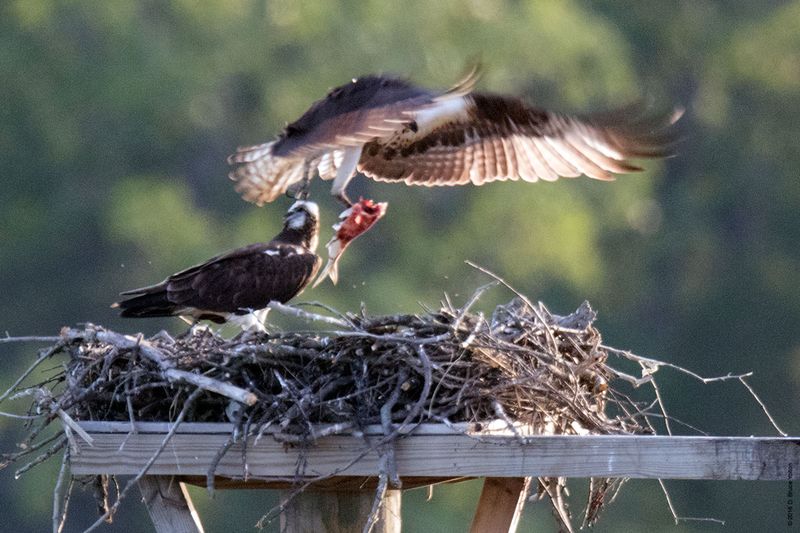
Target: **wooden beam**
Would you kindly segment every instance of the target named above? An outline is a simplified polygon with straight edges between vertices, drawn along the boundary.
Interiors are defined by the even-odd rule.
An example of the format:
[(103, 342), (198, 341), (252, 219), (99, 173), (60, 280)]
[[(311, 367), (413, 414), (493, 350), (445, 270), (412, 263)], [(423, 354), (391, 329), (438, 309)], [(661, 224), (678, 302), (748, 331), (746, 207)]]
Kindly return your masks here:
[[(596, 436), (535, 436), (522, 439), (514, 436), (482, 435), (478, 439), (438, 427), (425, 429), (397, 440), (395, 453), (398, 473), (402, 476), (452, 477), (629, 477), (634, 478), (787, 480), (791, 472), (791, 479), (800, 479), (800, 438), (742, 437)], [(365, 450), (363, 437), (338, 435), (322, 438), (304, 451), (273, 439), (267, 435), (256, 444), (251, 437), (247, 447), (248, 470), (251, 477), (276, 481), (297, 481), (297, 464), (304, 464), (302, 476), (309, 478), (334, 472), (343, 476), (378, 476), (379, 460), (376, 452)], [(79, 450), (70, 457), (73, 475), (104, 474), (130, 475), (138, 473), (162, 442), (163, 433), (101, 433), (82, 423), (95, 441), (90, 445), (78, 438)], [(155, 475), (205, 475), (214, 457), (227, 439), (227, 433), (190, 432), (192, 424), (183, 424), (149, 471)], [(241, 444), (236, 444), (220, 461), (216, 472), (219, 476), (236, 479), (244, 476)]]
[[(286, 507), (280, 518), (280, 532), (285, 533), (361, 533), (371, 510), (375, 497), (375, 490), (351, 491), (305, 491), (296, 495), (290, 490), (281, 491), (281, 503)], [(376, 524), (371, 533), (401, 533), (401, 490), (389, 490), (384, 498)]]
[(184, 485), (171, 476), (143, 476), (138, 483), (142, 496), (157, 533), (205, 533), (202, 524)]
[[(336, 476), (313, 483), (313, 491), (353, 491), (370, 490), (374, 492), (378, 485), (379, 479), (374, 476)], [(253, 490), (258, 489), (275, 489), (280, 490), (297, 488), (297, 480), (274, 481), (250, 478), (246, 480), (215, 476), (215, 488), (220, 490), (241, 489)], [(448, 483), (455, 483), (475, 479), (467, 477), (435, 477), (403, 476), (401, 485), (404, 490)], [(178, 479), (182, 482), (190, 485), (207, 488), (207, 476), (179, 476)]]
[(484, 484), (470, 529), (470, 533), (514, 533), (521, 517), (530, 483), (531, 478), (507, 478), (489, 477), (484, 480)]

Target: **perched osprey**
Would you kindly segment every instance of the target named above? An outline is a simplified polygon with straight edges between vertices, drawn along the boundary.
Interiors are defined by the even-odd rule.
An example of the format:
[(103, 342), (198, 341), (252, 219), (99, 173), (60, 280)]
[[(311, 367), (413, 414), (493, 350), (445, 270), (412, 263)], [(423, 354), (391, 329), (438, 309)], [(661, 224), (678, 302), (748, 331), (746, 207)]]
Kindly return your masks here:
[(289, 124), (275, 140), (264, 144), (239, 148), (227, 161), (237, 166), (230, 175), (245, 199), (261, 205), (275, 199), (293, 185), (311, 178), (316, 171), (325, 180), (334, 179), (332, 194), (350, 206), (345, 190), (356, 170), (375, 180), (428, 186), (477, 185), (496, 180), (554, 181), (560, 177), (576, 177), (583, 174), (595, 179), (612, 180), (615, 174), (642, 170), (629, 161), (635, 158), (654, 158), (668, 155), (676, 137), (673, 125), (683, 112), (679, 111), (656, 115), (640, 104), (613, 112), (583, 117), (565, 115), (530, 106), (515, 97), (472, 91), (478, 77), (476, 70), (448, 91), (433, 91), (393, 77), (366, 76), (331, 90), (324, 98), (314, 103), (298, 120)]
[(270, 242), (252, 244), (215, 257), (203, 263), (172, 275), (158, 284), (121, 293), (130, 297), (111, 306), (121, 309), (121, 317), (178, 316), (209, 320), (216, 323), (232, 322), (241, 325), (243, 329), (262, 329), (269, 302), (274, 301), (284, 303), (300, 293), (310, 282), (320, 267), (321, 259), (316, 253), (319, 228), (319, 210), (317, 204), (309, 201), (296, 201), (286, 213), (282, 231)]

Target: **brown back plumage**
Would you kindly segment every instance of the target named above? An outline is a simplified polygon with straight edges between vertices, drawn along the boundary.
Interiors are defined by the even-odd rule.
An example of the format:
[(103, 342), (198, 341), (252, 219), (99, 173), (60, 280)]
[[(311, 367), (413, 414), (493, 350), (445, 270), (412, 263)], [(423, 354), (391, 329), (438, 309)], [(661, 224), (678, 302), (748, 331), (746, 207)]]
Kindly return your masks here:
[(243, 315), (266, 307), (270, 301), (286, 302), (301, 292), (311, 281), (320, 267), (321, 259), (315, 253), (319, 226), (316, 208), (313, 213), (304, 212), (307, 222), (301, 227), (290, 227), (295, 211), (289, 211), (284, 229), (272, 241), (249, 245), (215, 257), (205, 262), (172, 275), (158, 284), (121, 293), (130, 297), (115, 304), (121, 311), (122, 317), (147, 317), (185, 315), (221, 323), (230, 315)]

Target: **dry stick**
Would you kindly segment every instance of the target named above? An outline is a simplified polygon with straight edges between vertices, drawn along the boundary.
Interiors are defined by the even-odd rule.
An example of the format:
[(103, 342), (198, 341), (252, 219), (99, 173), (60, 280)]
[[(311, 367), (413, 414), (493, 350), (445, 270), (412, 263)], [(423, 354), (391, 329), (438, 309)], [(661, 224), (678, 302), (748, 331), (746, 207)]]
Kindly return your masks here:
[[(560, 525), (569, 533), (574, 533), (574, 529), (572, 525), (568, 511), (564, 507), (564, 502), (561, 493), (561, 489), (558, 478), (537, 478), (540, 485), (548, 495), (554, 512), (561, 523)], [(551, 483), (545, 482), (549, 480), (555, 480), (556, 485), (554, 489), (551, 488)]]
[(637, 355), (627, 350), (622, 350), (611, 347), (601, 343), (598, 347), (608, 352), (640, 364), (644, 368), (645, 368), (651, 373), (657, 371), (659, 367), (669, 367), (686, 374), (706, 384), (718, 381), (724, 381), (738, 379), (742, 377), (748, 377), (752, 376), (753, 372), (735, 375), (730, 373), (724, 376), (709, 377), (704, 377), (683, 367), (675, 364)]
[(342, 320), (302, 310), (292, 306), (288, 306), (275, 301), (269, 303), (268, 308), (273, 309), (284, 314), (308, 320), (322, 322), (345, 328), (352, 327), (352, 324)]
[(557, 345), (551, 331), (546, 326), (547, 324), (539, 309), (533, 305), (531, 301), (525, 296), (514, 288), (502, 278), (494, 273), (468, 260), (465, 263), (485, 274), (491, 277), (503, 285), (523, 301), (531, 310), (540, 322), (545, 326), (544, 331), (551, 348), (555, 353), (557, 350)]
[(474, 305), (486, 291), (499, 285), (499, 281), (495, 280), (476, 289), (470, 298), (459, 311), (458, 315), (452, 326), (453, 333), (457, 332), (464, 318), (473, 305)]
[[(64, 523), (62, 520), (63, 515), (60, 510), (60, 506), (62, 499), (60, 495), (62, 486), (66, 477), (68, 461), (69, 461), (69, 449), (67, 448), (63, 454), (62, 461), (53, 494), (52, 528), (53, 533), (60, 533)], [(64, 501), (68, 498), (65, 494)]]
[[(600, 348), (614, 354), (638, 363), (648, 370), (650, 376), (657, 371), (660, 366), (668, 367), (688, 375), (706, 384), (718, 381), (738, 380), (742, 383), (760, 407), (769, 420), (771, 424), (781, 436), (788, 436), (788, 434), (779, 427), (763, 402), (750, 385), (746, 382), (746, 378), (751, 377), (754, 372), (749, 372), (742, 374), (735, 374), (729, 373), (725, 376), (707, 377), (702, 376), (678, 365), (636, 355), (629, 351), (625, 350), (621, 350), (601, 344)], [(612, 369), (618, 376), (623, 377), (622, 373)]]
[(21, 415), (0, 411), (0, 416), (9, 418), (27, 420), (35, 420), (43, 417), (41, 415)]
[(352, 328), (356, 328), (355, 324), (343, 313), (328, 305), (318, 301), (313, 301), (309, 302), (299, 302), (294, 306), (300, 306), (319, 307), (339, 317), (339, 319), (348, 324)]
[(122, 452), (130, 437), (137, 433), (134, 411), (131, 394), (130, 383), (130, 379), (125, 379), (125, 389), (126, 404), (130, 425), (130, 429), (128, 433), (121, 443), (118, 449), (118, 452)]
[(232, 433), (222, 446), (218, 450), (207, 471), (206, 478), (206, 485), (207, 491), (210, 497), (213, 498), (215, 494), (215, 472), (219, 464), (223, 457), (237, 441), (237, 439)]
[(658, 479), (659, 483), (668, 505), (669, 510), (673, 517), (676, 527), (680, 521), (704, 521), (718, 523), (723, 526), (725, 525), (725, 521), (716, 518), (708, 517), (684, 517), (678, 516), (670, 496), (662, 479)]
[(648, 374), (641, 378), (637, 378), (633, 376), (626, 373), (620, 371), (610, 366), (606, 366), (614, 375), (616, 377), (632, 384), (636, 388), (644, 384), (649, 383), (652, 379), (652, 374)]
[(251, 392), (241, 388), (206, 376), (172, 368), (168, 368), (164, 373), (167, 378), (171, 380), (184, 381), (206, 390), (222, 395), (249, 406), (254, 405), (258, 399), (257, 395)]
[(14, 336), (16, 337), (9, 336), (7, 332), (5, 337), (0, 337), (0, 344), (16, 342), (57, 342), (61, 340), (61, 337), (51, 336)]
[(246, 390), (215, 379), (174, 368), (174, 362), (168, 359), (164, 353), (149, 342), (140, 338), (135, 338), (109, 331), (97, 331), (95, 335), (97, 339), (121, 348), (136, 349), (145, 357), (158, 365), (168, 380), (173, 381), (184, 381), (198, 387), (230, 398), (250, 406), (256, 403), (257, 399), (256, 395)]
[(68, 485), (64, 496), (59, 525), (58, 533), (62, 531), (65, 526), (68, 514), (69, 506), (75, 482), (75, 479), (70, 475), (70, 480)]
[[(400, 488), (401, 482), (397, 473), (394, 442), (393, 439), (383, 446), (379, 462), (379, 481), (371, 509), (361, 533), (370, 533), (378, 520), (380, 509), (383, 504), (389, 482), (396, 488)], [(391, 418), (391, 411), (396, 404), (402, 392), (403, 385), (408, 377), (408, 372), (403, 368), (397, 377), (395, 387), (390, 396), (380, 409), (380, 416), (384, 434), (384, 440), (395, 433)]]
[(383, 335), (375, 334), (364, 331), (332, 331), (330, 333), (339, 337), (360, 337), (391, 342), (402, 342), (416, 345), (433, 344), (439, 343), (451, 339), (450, 332), (431, 337), (420, 339), (412, 337), (406, 337), (395, 335)]
[(54, 455), (67, 444), (68, 440), (66, 436), (63, 436), (45, 452), (23, 467), (17, 470), (14, 475), (15, 479), (18, 479), (32, 468), (44, 462)]
[(366, 522), (361, 533), (370, 533), (377, 522), (379, 517), (380, 508), (384, 504), (384, 500), (387, 492), (389, 481), (386, 472), (389, 468), (387, 465), (388, 459), (388, 455), (382, 455), (380, 461), (380, 472), (378, 484), (372, 506)]
[(0, 455), (2, 457), (2, 461), (0, 461), (0, 469), (3, 468), (25, 456), (33, 453), (46, 446), (55, 440), (61, 438), (65, 438), (63, 434), (59, 432), (54, 434), (35, 444), (26, 444), (26, 448), (22, 451), (11, 454), (4, 454)]
[(671, 436), (672, 434), (671, 428), (669, 423), (670, 419), (668, 415), (660, 393), (660, 390), (654, 378), (650, 382), (653, 388), (659, 408), (661, 412), (664, 417), (664, 421), (665, 427), (667, 434)]
[[(422, 363), (424, 379), (422, 390), (417, 401), (401, 424), (393, 432), (391, 420), (391, 408), (397, 401), (403, 385), (408, 376), (402, 373), (394, 392), (387, 402), (381, 407), (381, 417), (385, 438), (393, 437), (418, 415), (424, 406), (431, 388), (432, 376), (431, 362), (423, 346), (417, 346), (416, 351)], [(372, 507), (362, 533), (370, 533), (376, 522), (387, 491), (390, 478), (394, 487), (399, 488), (401, 484), (396, 468), (393, 442), (388, 442), (391, 447), (387, 453), (380, 456), (380, 472), (379, 481)]]
[(464, 349), (468, 348), (474, 341), (476, 339), (480, 329), (485, 323), (485, 321), (482, 311), (477, 316), (477, 320), (475, 321), (475, 325), (472, 329), (467, 337), (460, 345), (461, 348)]
[(745, 378), (749, 376), (744, 375), (743, 376), (739, 376), (739, 380), (747, 389), (762, 409), (764, 413), (768, 418), (774, 428), (784, 437), (788, 436), (788, 433), (784, 432), (777, 424), (771, 415), (768, 411), (765, 405), (749, 384), (746, 382)]
[(432, 384), (432, 364), (428, 355), (423, 346), (416, 346), (416, 351), (423, 367), (423, 387), (417, 401), (411, 409), (403, 422), (398, 428), (401, 429), (419, 415), (423, 408), (428, 398)]
[(118, 495), (117, 499), (111, 507), (88, 528), (83, 533), (89, 533), (102, 525), (109, 518), (113, 516), (130, 489), (144, 476), (162, 453), (184, 419), (189, 409), (195, 401), (202, 393), (203, 389), (198, 387), (186, 399), (183, 407), (176, 418), (169, 432), (166, 434), (159, 447), (153, 454), (137, 475), (128, 481), (123, 489)]
[[(382, 446), (396, 437), (402, 427), (402, 425), (397, 428), (389, 435), (384, 437), (377, 442), (373, 443), (355, 457), (345, 465), (326, 474), (322, 474), (307, 480), (295, 490), (283, 501), (259, 519), (256, 525), (259, 528), (263, 528), (265, 523), (274, 517), (283, 513), (290, 502), (308, 487), (314, 484), (337, 476), (341, 473), (346, 471), (352, 466), (360, 461), (370, 453), (378, 449)], [(424, 390), (430, 391), (430, 384), (422, 386)], [(424, 364), (426, 359), (429, 363), (426, 353), (422, 363)], [(388, 485), (388, 476), (386, 476), (387, 483)], [(425, 405), (423, 400), (422, 405)]]
[[(673, 517), (676, 526), (679, 524), (680, 520), (707, 521), (715, 522), (724, 525), (724, 521), (714, 518), (680, 517), (677, 513), (665, 484), (663, 480), (659, 478), (658, 481), (666, 500), (669, 510)], [(669, 423), (671, 417), (667, 414), (656, 380), (653, 378), (650, 382), (654, 390), (659, 408), (664, 418), (665, 427), (668, 434), (672, 435), (671, 429)], [(640, 363), (645, 370), (649, 369), (644, 364)], [(652, 371), (654, 373), (657, 369)]]
[[(42, 352), (35, 362), (18, 378), (0, 398), (0, 402), (4, 401), (43, 361), (56, 353), (65, 346), (64, 340), (56, 337), (57, 342), (54, 346), (47, 350)], [(7, 337), (9, 338), (0, 339), (0, 342), (7, 341), (19, 341), (24, 342), (33, 340), (50, 339), (50, 337)]]

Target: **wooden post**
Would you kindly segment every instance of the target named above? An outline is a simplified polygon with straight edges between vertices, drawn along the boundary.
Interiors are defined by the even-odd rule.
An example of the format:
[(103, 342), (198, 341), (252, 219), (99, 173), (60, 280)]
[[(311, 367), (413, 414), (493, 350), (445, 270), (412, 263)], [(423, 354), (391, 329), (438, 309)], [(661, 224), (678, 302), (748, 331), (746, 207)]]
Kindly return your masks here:
[(470, 533), (514, 533), (518, 525), (524, 506), (530, 483), (532, 478), (505, 478), (487, 477), (484, 482), (478, 505), (470, 529)]
[(205, 533), (202, 525), (184, 484), (177, 481), (174, 476), (143, 476), (138, 483), (142, 496), (157, 533)]
[[(321, 491), (307, 490), (292, 497), (293, 490), (281, 490), (281, 505), (288, 501), (280, 518), (281, 532), (286, 533), (361, 533), (371, 509), (375, 498), (375, 490), (351, 491)], [(377, 522), (373, 528), (373, 533), (401, 533), (401, 490), (389, 490), (384, 498)]]

